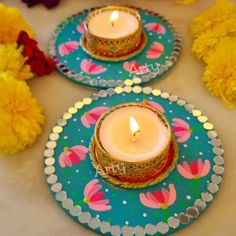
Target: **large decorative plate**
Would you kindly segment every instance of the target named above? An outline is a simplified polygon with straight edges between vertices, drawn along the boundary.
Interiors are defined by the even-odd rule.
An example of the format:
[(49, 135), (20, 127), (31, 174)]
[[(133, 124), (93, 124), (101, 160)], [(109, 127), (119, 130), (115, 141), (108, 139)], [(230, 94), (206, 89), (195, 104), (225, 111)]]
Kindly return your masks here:
[(170, 22), (158, 14), (138, 8), (138, 9), (143, 21), (143, 28), (147, 37), (147, 43), (143, 50), (133, 57), (123, 61), (113, 62), (102, 61), (97, 59), (91, 58), (85, 51), (87, 50), (82, 46), (81, 37), (84, 30), (83, 26), (83, 22), (90, 11), (96, 8), (92, 8), (76, 14), (68, 18), (59, 25), (55, 31), (55, 33), (49, 45), (49, 53), (54, 58), (58, 70), (62, 75), (68, 79), (83, 85), (98, 88), (109, 88), (123, 85), (125, 80), (138, 75), (141, 79), (140, 83), (143, 84), (160, 78), (169, 71), (175, 64), (178, 58), (181, 47), (181, 40), (179, 35)]
[[(155, 235), (168, 234), (180, 229), (191, 223), (202, 214), (212, 201), (219, 188), (224, 170), (224, 164), (223, 151), (220, 140), (213, 126), (202, 112), (175, 95), (148, 87), (142, 88), (138, 86), (130, 87), (126, 86), (113, 89), (103, 90), (89, 98), (84, 98), (68, 109), (52, 130), (44, 152), (45, 160), (45, 173), (47, 177), (47, 181), (54, 197), (65, 212), (77, 222), (103, 235)], [(103, 111), (112, 106), (125, 102), (143, 102), (147, 102), (164, 113), (171, 125), (179, 146), (179, 158), (177, 166), (165, 180), (153, 186), (142, 189), (125, 189), (114, 186), (105, 181), (93, 167), (90, 160), (89, 147), (94, 130), (94, 124)]]

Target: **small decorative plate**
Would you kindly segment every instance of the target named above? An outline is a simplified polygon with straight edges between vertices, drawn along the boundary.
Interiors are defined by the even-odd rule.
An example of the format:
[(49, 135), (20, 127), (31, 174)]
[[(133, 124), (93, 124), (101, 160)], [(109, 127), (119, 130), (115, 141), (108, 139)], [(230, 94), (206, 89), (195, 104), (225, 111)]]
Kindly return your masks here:
[(123, 85), (126, 79), (131, 79), (138, 75), (141, 79), (140, 84), (146, 83), (160, 78), (165, 74), (174, 66), (178, 59), (181, 48), (181, 40), (179, 35), (171, 23), (157, 13), (152, 12), (135, 7), (139, 12), (143, 21), (143, 27), (147, 41), (146, 46), (137, 51), (131, 59), (123, 58), (123, 61), (104, 61), (92, 58), (86, 51), (86, 48), (83, 47), (81, 37), (84, 31), (83, 22), (86, 18), (89, 12), (96, 8), (87, 9), (68, 18), (58, 26), (52, 39), (49, 44), (49, 53), (55, 61), (58, 70), (62, 75), (68, 79), (83, 85), (98, 88), (109, 88)]
[[(148, 87), (143, 88), (138, 86), (131, 87), (127, 86), (102, 90), (88, 98), (84, 98), (76, 103), (66, 111), (53, 128), (44, 152), (45, 160), (45, 172), (49, 186), (55, 199), (67, 214), (77, 222), (103, 235), (135, 235), (139, 236), (168, 234), (180, 229), (191, 223), (202, 214), (212, 201), (219, 188), (224, 170), (224, 164), (223, 151), (220, 140), (213, 126), (202, 112), (175, 95)], [(91, 163), (89, 149), (90, 142), (93, 135), (95, 122), (103, 111), (112, 106), (125, 102), (145, 102), (158, 109), (165, 114), (171, 125), (179, 146), (179, 158), (177, 166), (165, 180), (153, 186), (142, 189), (125, 189), (114, 186), (105, 181), (100, 175), (99, 169), (95, 170)]]

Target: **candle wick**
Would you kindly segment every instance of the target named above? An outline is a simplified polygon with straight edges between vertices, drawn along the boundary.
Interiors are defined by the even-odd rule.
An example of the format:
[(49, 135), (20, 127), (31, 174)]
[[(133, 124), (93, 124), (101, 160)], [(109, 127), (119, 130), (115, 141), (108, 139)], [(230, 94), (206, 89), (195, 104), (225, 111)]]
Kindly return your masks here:
[(114, 26), (114, 22), (112, 20), (111, 22), (112, 28)]
[(137, 131), (133, 133), (132, 138), (132, 142), (135, 143), (137, 141), (136, 136), (138, 132), (139, 134), (140, 130), (137, 130)]

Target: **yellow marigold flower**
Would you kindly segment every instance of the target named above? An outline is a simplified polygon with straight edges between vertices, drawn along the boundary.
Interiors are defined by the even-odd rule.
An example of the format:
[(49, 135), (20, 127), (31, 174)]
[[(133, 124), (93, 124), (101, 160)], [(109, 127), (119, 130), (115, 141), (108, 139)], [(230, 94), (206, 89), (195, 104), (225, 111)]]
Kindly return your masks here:
[(23, 49), (23, 47), (17, 48), (17, 43), (12, 43), (14, 44), (0, 44), (0, 72), (4, 72), (9, 74), (13, 76), (15, 78), (21, 80), (26, 80), (31, 78), (35, 75), (31, 72), (30, 66), (26, 64), (25, 65), (26, 58), (21, 54)]
[(190, 4), (195, 2), (197, 0), (177, 0), (175, 1), (179, 4), (184, 4), (185, 5), (186, 4)]
[(212, 30), (208, 30), (208, 31), (203, 33), (196, 39), (194, 41), (192, 48), (193, 53), (195, 54), (198, 59), (202, 59), (205, 61), (207, 56), (217, 47), (219, 41), (225, 37), (235, 37), (236, 35), (236, 16), (235, 18), (231, 18), (222, 23), (217, 26)]
[(220, 97), (228, 108), (233, 108), (234, 106), (232, 102), (236, 97), (236, 46), (235, 48), (236, 42), (236, 38), (223, 38), (219, 43), (216, 49), (207, 57), (206, 62), (208, 64), (205, 69), (203, 77), (203, 81), (205, 82), (208, 89), (212, 95)]
[(24, 149), (32, 144), (35, 140), (37, 136), (41, 133), (42, 129), (41, 127), (44, 123), (45, 119), (42, 113), (42, 110), (38, 103), (36, 99), (32, 97), (30, 90), (25, 81), (20, 81), (15, 79), (10, 75), (6, 73), (0, 73), (0, 136), (0, 152), (12, 154)]
[(191, 24), (190, 29), (192, 33), (192, 35), (196, 38), (202, 33), (212, 29), (219, 24), (220, 24), (231, 17), (236, 15), (236, 5), (230, 1), (228, 0), (217, 0), (211, 7), (211, 8), (194, 18)]
[(23, 30), (27, 32), (32, 38), (34, 36), (33, 32), (31, 28), (25, 21), (20, 11), (16, 8), (9, 8), (5, 6), (6, 5), (0, 3), (0, 43), (12, 43), (17, 41), (17, 39), (19, 32)]

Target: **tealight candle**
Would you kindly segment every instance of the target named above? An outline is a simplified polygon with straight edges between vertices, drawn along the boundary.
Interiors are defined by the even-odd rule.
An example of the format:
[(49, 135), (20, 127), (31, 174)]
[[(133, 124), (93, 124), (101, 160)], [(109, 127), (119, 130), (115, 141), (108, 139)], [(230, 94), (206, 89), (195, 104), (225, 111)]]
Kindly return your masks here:
[(157, 115), (151, 110), (145, 107), (123, 107), (114, 111), (106, 117), (103, 121), (101, 125), (99, 134), (100, 138), (101, 144), (108, 153), (114, 158), (124, 161), (134, 162), (146, 160), (155, 156), (163, 152), (166, 147), (169, 143), (169, 138), (170, 132)]
[[(116, 179), (113, 179), (112, 183), (117, 183), (117, 181), (124, 181), (129, 184), (125, 186), (129, 187), (131, 183), (149, 183), (148, 181), (153, 179), (158, 182), (162, 173), (166, 177), (170, 171), (174, 168), (178, 157), (177, 151), (178, 149), (169, 124), (164, 115), (154, 108), (146, 104), (140, 103), (125, 103), (111, 108), (104, 113), (101, 116), (96, 124), (94, 137), (93, 137), (90, 148), (92, 160), (94, 160), (95, 166), (97, 166), (103, 170), (110, 176)], [(121, 166), (125, 168), (125, 174), (118, 171), (114, 171), (114, 166), (118, 167)]]
[(95, 15), (93, 18), (91, 18), (88, 24), (88, 28), (90, 32), (94, 35), (102, 38), (113, 39), (124, 37), (134, 33), (138, 28), (139, 27), (139, 23), (137, 18), (133, 15), (129, 13), (124, 11), (112, 10), (107, 10)]
[(91, 56), (97, 58), (97, 57), (103, 60), (107, 60), (109, 58), (115, 60), (119, 60), (119, 58), (131, 54), (131, 55), (141, 48), (143, 48), (146, 43), (146, 39), (142, 29), (142, 21), (138, 11), (132, 8), (127, 7), (123, 6), (109, 6), (107, 7), (99, 8), (89, 13), (85, 21), (85, 30), (84, 34), (82, 38), (82, 45)]

